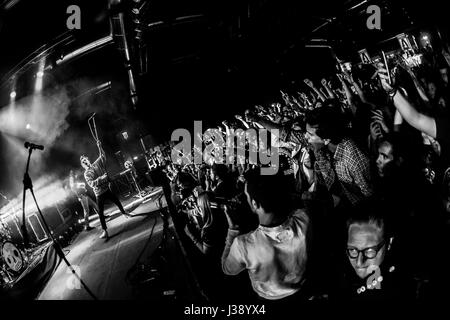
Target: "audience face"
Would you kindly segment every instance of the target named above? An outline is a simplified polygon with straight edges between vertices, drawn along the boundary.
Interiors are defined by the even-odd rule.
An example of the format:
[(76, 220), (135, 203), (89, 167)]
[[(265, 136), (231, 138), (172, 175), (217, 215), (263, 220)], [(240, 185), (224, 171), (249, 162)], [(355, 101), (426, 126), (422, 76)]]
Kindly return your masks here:
[(309, 124), (306, 124), (306, 129), (305, 138), (307, 139), (308, 143), (312, 145), (315, 149), (319, 149), (324, 146), (324, 140), (316, 134), (317, 130), (317, 127), (310, 126)]
[(376, 162), (377, 167), (379, 176), (383, 178), (386, 174), (386, 170), (388, 165), (391, 164), (394, 160), (393, 152), (393, 148), (391, 144), (390, 143), (385, 141), (386, 142), (381, 143), (381, 144), (378, 149), (378, 156)]
[(436, 84), (433, 82), (429, 82), (427, 87), (428, 91), (428, 93), (431, 99), (434, 99), (436, 97), (436, 93), (437, 89)]
[(441, 108), (445, 109), (447, 104), (444, 98), (442, 97), (440, 97), (438, 101), (438, 104)]
[(444, 68), (440, 69), (440, 72), (441, 78), (446, 86), (447, 84), (448, 86), (448, 68)]
[(449, 214), (450, 214), (450, 196), (446, 197), (448, 198), (444, 198), (443, 202), (445, 211)]
[[(353, 258), (348, 254), (349, 261), (359, 278), (363, 279), (370, 275), (375, 270), (374, 267), (379, 267), (384, 260), (386, 250), (386, 246), (383, 235), (383, 230), (374, 224), (372, 223), (354, 223), (349, 226), (348, 232), (347, 251), (352, 250), (356, 256), (357, 251), (357, 257)], [(373, 258), (367, 258), (362, 250), (366, 250), (366, 254)]]

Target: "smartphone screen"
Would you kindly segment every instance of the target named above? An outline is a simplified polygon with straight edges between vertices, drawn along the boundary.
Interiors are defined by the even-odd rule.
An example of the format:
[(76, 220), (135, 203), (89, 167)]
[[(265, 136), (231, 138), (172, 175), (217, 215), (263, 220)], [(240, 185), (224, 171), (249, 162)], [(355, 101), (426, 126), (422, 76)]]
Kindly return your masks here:
[(381, 51), (382, 53), (383, 60), (385, 67), (387, 71), (388, 78), (389, 84), (392, 84), (392, 81), (389, 67), (387, 61), (386, 55), (385, 55), (384, 51)]

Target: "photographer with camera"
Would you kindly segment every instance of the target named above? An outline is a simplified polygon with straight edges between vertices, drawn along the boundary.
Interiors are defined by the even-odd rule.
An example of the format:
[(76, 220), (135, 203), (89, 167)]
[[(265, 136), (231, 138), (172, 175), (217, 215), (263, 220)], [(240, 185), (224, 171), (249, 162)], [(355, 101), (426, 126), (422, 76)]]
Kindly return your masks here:
[(276, 300), (285, 299), (284, 302), (289, 303), (298, 299), (307, 299), (306, 280), (306, 266), (308, 259), (309, 237), (309, 218), (304, 210), (292, 210), (289, 199), (289, 195), (282, 184), (279, 176), (264, 176), (253, 172), (246, 177), (245, 194), (249, 205), (252, 211), (259, 218), (259, 225), (256, 230), (243, 234), (233, 211), (229, 206), (225, 206), (225, 212), (229, 226), (225, 249), (222, 256), (222, 271), (228, 275), (236, 275), (247, 269), (249, 274), (253, 289), (261, 300), (269, 304)]

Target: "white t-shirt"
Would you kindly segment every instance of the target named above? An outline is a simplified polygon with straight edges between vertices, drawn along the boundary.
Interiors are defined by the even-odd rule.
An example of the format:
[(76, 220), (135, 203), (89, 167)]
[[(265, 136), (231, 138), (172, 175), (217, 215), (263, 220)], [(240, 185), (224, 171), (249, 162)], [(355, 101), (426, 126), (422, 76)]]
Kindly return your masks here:
[(303, 210), (297, 210), (281, 225), (269, 228), (260, 225), (255, 231), (242, 235), (238, 235), (239, 231), (229, 230), (226, 246), (222, 260), (222, 267), (225, 274), (234, 275), (247, 268), (253, 288), (258, 295), (266, 299), (274, 300), (283, 298), (297, 292), (303, 283), (307, 257), (307, 251), (306, 234), (309, 223), (309, 218)]

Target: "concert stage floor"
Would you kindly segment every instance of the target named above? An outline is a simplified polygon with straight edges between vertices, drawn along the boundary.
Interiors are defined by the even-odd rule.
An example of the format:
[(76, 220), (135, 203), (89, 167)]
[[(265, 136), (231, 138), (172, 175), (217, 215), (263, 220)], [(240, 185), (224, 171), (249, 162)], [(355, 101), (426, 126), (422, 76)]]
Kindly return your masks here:
[[(196, 280), (184, 255), (173, 226), (172, 219), (168, 219), (168, 234), (165, 249), (158, 249), (163, 238), (164, 223), (155, 203), (156, 199), (143, 203), (142, 199), (136, 202), (131, 198), (125, 204), (127, 209), (137, 217), (127, 218), (110, 209), (106, 213), (111, 216), (107, 219), (108, 230), (110, 237), (107, 241), (99, 238), (101, 230), (97, 222), (92, 223), (96, 228), (88, 232), (81, 232), (70, 245), (64, 248), (68, 260), (80, 273), (82, 279), (99, 300), (140, 300), (167, 301), (173, 299), (184, 301), (199, 301), (200, 297)], [(38, 297), (37, 300), (91, 300), (92, 298), (75, 279), (66, 264), (62, 261)]]

